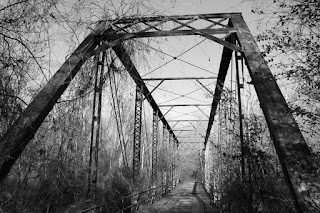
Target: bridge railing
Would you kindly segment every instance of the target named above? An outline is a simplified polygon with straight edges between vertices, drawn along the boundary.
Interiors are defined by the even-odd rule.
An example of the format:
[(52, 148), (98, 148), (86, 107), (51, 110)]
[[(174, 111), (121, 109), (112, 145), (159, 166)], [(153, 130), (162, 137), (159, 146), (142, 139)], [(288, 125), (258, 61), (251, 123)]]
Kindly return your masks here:
[[(109, 208), (113, 207), (114, 208), (118, 208), (112, 212), (120, 213), (126, 211), (124, 210), (133, 209), (137, 209), (139, 205), (140, 204), (144, 202), (150, 200), (149, 204), (154, 202), (156, 200), (157, 196), (161, 197), (162, 195), (166, 194), (166, 187), (162, 185), (157, 187), (152, 187), (146, 190), (130, 195), (121, 198), (113, 201), (98, 205), (88, 208), (84, 210), (80, 211), (80, 213), (96, 213), (104, 211)], [(131, 205), (125, 206), (124, 208), (125, 201), (127, 200), (130, 199)], [(131, 202), (133, 197), (138, 197), (137, 201), (135, 202)], [(177, 185), (178, 181), (174, 179), (172, 182), (176, 183), (171, 186)], [(120, 207), (119, 209), (116, 204), (118, 204), (121, 203), (121, 209)]]

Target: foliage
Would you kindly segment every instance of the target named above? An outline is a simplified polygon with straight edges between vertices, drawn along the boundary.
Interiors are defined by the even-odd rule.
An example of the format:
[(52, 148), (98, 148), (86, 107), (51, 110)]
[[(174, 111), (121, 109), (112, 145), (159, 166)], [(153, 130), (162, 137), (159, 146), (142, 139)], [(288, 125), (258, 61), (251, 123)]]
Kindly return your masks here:
[[(67, 55), (94, 27), (98, 20), (120, 18), (155, 13), (148, 1), (124, 0), (119, 1), (85, 0), (76, 1), (62, 0), (6, 0), (0, 3), (0, 137), (5, 133), (12, 123), (20, 114), (34, 96), (53, 74), (61, 62), (61, 55)], [(94, 83), (93, 60), (89, 59), (83, 66), (68, 88), (49, 114), (36, 134), (12, 169), (8, 177), (0, 186), (0, 209), (10, 212), (61, 212), (67, 209), (80, 209), (86, 206), (86, 202), (92, 203), (97, 202), (86, 198), (86, 192), (89, 146), (92, 117), (92, 93), (94, 89)], [(132, 181), (130, 177), (132, 172), (130, 167), (123, 168), (119, 131), (122, 131), (128, 159), (131, 159), (133, 123), (133, 99), (132, 90), (134, 86), (128, 75), (111, 53), (108, 62), (113, 61), (117, 69), (105, 73), (103, 84), (104, 91), (103, 101), (105, 105), (112, 106), (112, 98), (114, 107), (103, 108), (101, 144), (99, 152), (98, 195), (103, 198), (102, 202), (130, 194)], [(150, 175), (149, 154), (150, 149), (146, 148), (144, 164), (147, 168), (141, 175), (141, 188), (147, 188), (146, 184)], [(140, 50), (147, 48), (141, 43), (132, 41), (125, 44), (131, 55), (134, 59), (136, 53), (133, 47), (141, 46)], [(147, 134), (143, 139), (145, 147), (150, 147), (148, 143), (150, 140)], [(116, 129), (115, 122), (120, 122), (122, 129)], [(149, 131), (150, 126), (146, 125), (143, 131)], [(114, 91), (114, 97), (108, 96)], [(138, 51), (141, 56), (143, 51)]]
[[(209, 158), (206, 162), (212, 170), (207, 173), (207, 187), (218, 206), (225, 212), (261, 212), (265, 213), (286, 212), (295, 212), (288, 188), (284, 180), (283, 174), (271, 139), (269, 133), (267, 125), (261, 110), (252, 101), (251, 105), (242, 107), (250, 108), (250, 110), (241, 109), (244, 117), (243, 121), (244, 150), (243, 148), (244, 164), (244, 176), (242, 176), (240, 137), (238, 106), (236, 97), (232, 91), (226, 90), (222, 98), (220, 108), (218, 109), (219, 115), (214, 126), (217, 133), (213, 133), (212, 141), (208, 144), (206, 157)], [(250, 90), (249, 86), (247, 83), (246, 92)], [(210, 159), (209, 155), (213, 156)]]
[(318, 132), (320, 97), (318, 92), (320, 85), (320, 59), (319, 55), (320, 43), (320, 6), (319, 1), (313, 0), (295, 0), (291, 1), (277, 0), (269, 1), (269, 6), (258, 6), (253, 12), (260, 15), (262, 22), (266, 25), (261, 25), (262, 31), (257, 37), (264, 50), (264, 54), (268, 57), (274, 70), (278, 70), (278, 78), (290, 83), (286, 83), (286, 88), (294, 89), (294, 94), (290, 94), (291, 98), (291, 106), (294, 112), (297, 116), (301, 116), (302, 130), (306, 133), (305, 135), (309, 140), (314, 141), (313, 137), (318, 137)]

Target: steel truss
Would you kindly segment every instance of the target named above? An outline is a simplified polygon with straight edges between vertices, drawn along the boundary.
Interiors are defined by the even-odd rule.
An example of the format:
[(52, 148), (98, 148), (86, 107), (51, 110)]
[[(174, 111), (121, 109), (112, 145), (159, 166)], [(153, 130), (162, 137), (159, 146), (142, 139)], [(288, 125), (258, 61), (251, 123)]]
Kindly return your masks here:
[(168, 150), (168, 164), (169, 168), (168, 169), (168, 176), (169, 188), (172, 192), (173, 188), (173, 153), (174, 155), (173, 148), (173, 137), (170, 133), (169, 137)]
[(158, 119), (159, 121), (158, 116), (156, 111), (153, 111), (153, 125), (152, 142), (152, 156), (151, 181), (151, 186), (153, 187), (157, 186), (157, 163), (158, 153), (157, 155), (158, 147), (158, 126), (159, 128)]
[(168, 144), (169, 134), (167, 130), (165, 125), (163, 126), (162, 149), (162, 182), (162, 186), (164, 186), (163, 190), (163, 194), (167, 194), (168, 190), (168, 174), (167, 176), (168, 170), (168, 149), (167, 151)]
[[(240, 13), (224, 13), (220, 14), (208, 14), (173, 16), (137, 17), (103, 21), (84, 40), (42, 89), (0, 140), (0, 182), (7, 176), (11, 168), (29, 142), (32, 138), (43, 121), (79, 70), (82, 65), (88, 58), (106, 50), (111, 47), (139, 87), (150, 104), (158, 113), (159, 118), (167, 129), (175, 138), (174, 134), (144, 83), (122, 44), (123, 41), (136, 38), (187, 35), (199, 35), (224, 46), (221, 59), (219, 72), (211, 109), (205, 141), (206, 146), (210, 134), (217, 106), (221, 98), (225, 79), (233, 51), (239, 52), (244, 58), (266, 120), (287, 182), (298, 212), (315, 212), (317, 208), (314, 203), (314, 199), (320, 192), (320, 185), (315, 162), (292, 114), (271, 72), (245, 22)], [(232, 41), (234, 37), (239, 44)], [(101, 41), (102, 45), (98, 46)]]
[(142, 88), (137, 85), (136, 88), (135, 110), (135, 114), (134, 131), (134, 138), (133, 143), (134, 141), (133, 148), (133, 184), (136, 185), (138, 184), (139, 180), (141, 165), (141, 126), (143, 97)]

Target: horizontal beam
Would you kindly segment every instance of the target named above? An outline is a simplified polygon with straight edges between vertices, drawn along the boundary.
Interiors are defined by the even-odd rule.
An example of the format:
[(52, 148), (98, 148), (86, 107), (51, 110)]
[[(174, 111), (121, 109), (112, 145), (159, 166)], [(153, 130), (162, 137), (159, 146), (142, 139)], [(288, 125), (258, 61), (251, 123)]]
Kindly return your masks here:
[(160, 107), (189, 107), (196, 106), (194, 107), (205, 106), (211, 106), (211, 104), (170, 104), (172, 105), (168, 104), (166, 105), (157, 105)]
[(162, 37), (177, 36), (196, 35), (203, 35), (200, 33), (204, 33), (212, 35), (213, 34), (227, 34), (236, 32), (236, 30), (232, 28), (228, 29), (229, 28), (223, 28), (219, 29), (201, 29), (197, 30), (200, 32), (196, 32), (192, 30), (184, 30), (164, 31), (158, 31), (146, 32), (126, 33), (119, 33), (118, 35), (122, 37), (127, 35), (133, 38), (139, 38), (158, 37)]
[(205, 121), (209, 121), (207, 120), (201, 120), (193, 119), (187, 120), (189, 119), (180, 119), (182, 120), (178, 119), (180, 120), (167, 120), (167, 122), (194, 122)]
[(217, 79), (217, 77), (168, 77), (164, 78), (145, 78), (142, 80), (147, 81), (155, 81), (170, 80), (196, 80), (211, 79)]
[(196, 35), (200, 35), (206, 38), (222, 45), (232, 50), (239, 52), (241, 52), (241, 51), (240, 47), (237, 46), (232, 43), (228, 42), (227, 41), (216, 37), (211, 35), (211, 34), (206, 33), (184, 23), (176, 19), (168, 17), (172, 20), (182, 25), (183, 26), (190, 28)]
[(179, 144), (196, 144), (201, 143), (202, 144), (204, 142), (179, 142)]
[(177, 130), (173, 129), (173, 131), (195, 131), (193, 130)]
[(186, 20), (206, 18), (229, 18), (234, 14), (242, 14), (240, 13), (215, 13), (211, 14), (197, 14), (183, 15), (163, 16), (155, 16), (143, 17), (129, 18), (125, 18), (118, 20), (107, 20), (108, 22), (116, 24), (128, 24), (136, 21), (145, 22), (150, 22), (159, 21), (164, 19), (168, 19), (168, 17), (173, 18), (179, 20)]

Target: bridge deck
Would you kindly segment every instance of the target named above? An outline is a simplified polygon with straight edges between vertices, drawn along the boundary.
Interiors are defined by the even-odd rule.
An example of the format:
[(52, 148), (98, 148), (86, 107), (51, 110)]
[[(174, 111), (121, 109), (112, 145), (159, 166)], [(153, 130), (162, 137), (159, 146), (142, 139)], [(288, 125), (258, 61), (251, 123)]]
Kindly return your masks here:
[(141, 206), (138, 212), (141, 213), (162, 213), (166, 212), (175, 213), (185, 213), (189, 212), (194, 213), (203, 213), (207, 212), (214, 213), (219, 213), (219, 208), (215, 207), (210, 204), (210, 200), (208, 196), (205, 192), (201, 184), (191, 182), (187, 182), (177, 187), (174, 191), (169, 193), (168, 196), (164, 197), (157, 201), (149, 207), (145, 206)]

